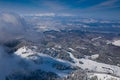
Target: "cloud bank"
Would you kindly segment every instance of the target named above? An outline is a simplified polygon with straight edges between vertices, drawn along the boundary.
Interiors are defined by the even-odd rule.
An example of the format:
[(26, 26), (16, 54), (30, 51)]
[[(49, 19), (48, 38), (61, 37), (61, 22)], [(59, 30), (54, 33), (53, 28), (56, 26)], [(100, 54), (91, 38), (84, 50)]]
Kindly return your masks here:
[(14, 13), (0, 13), (0, 41), (8, 41), (13, 39), (18, 38), (23, 36), (27, 29), (27, 25), (24, 19), (18, 15)]

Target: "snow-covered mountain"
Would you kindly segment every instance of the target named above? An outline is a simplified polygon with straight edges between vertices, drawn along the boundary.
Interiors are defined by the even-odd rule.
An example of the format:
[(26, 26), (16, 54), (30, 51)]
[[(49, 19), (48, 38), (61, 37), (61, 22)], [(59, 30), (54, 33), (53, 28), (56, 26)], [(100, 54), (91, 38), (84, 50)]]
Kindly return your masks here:
[(120, 26), (119, 28), (120, 23), (112, 21), (99, 20), (93, 19), (83, 19), (74, 17), (62, 16), (53, 17), (49, 16), (45, 17), (33, 17), (35, 16), (29, 17), (31, 16), (25, 17), (21, 17), (18, 15), (11, 13), (0, 13), (0, 68), (0, 80), (120, 80), (120, 48), (119, 43), (120, 35), (119, 30), (120, 32)]
[[(4, 68), (1, 67), (1, 71), (0, 74), (5, 77), (6, 75), (7, 79), (12, 80), (13, 77), (16, 80), (20, 80), (15, 77), (14, 77), (11, 75), (15, 73), (14, 72), (17, 74), (21, 74), (19, 72), (20, 70), (25, 72), (27, 75), (27, 72), (31, 71), (40, 70), (51, 73), (51, 72), (55, 74), (57, 76), (56, 80), (57, 78), (61, 78), (61, 79), (70, 75), (70, 73), (80, 69), (84, 70), (87, 75), (83, 77), (89, 78), (88, 79), (88, 80), (93, 78), (97, 78), (98, 80), (102, 79), (103, 80), (110, 80), (114, 79), (116, 80), (120, 80), (120, 67), (119, 67), (112, 65), (101, 63), (95, 61), (89, 60), (91, 59), (81, 58), (82, 59), (75, 58), (71, 52), (67, 52), (67, 55), (68, 53), (71, 59), (72, 59), (74, 63), (73, 63), (69, 61), (56, 58), (54, 58), (50, 56), (43, 53), (41, 53), (37, 52), (37, 47), (35, 46), (30, 46), (32, 47), (26, 46), (24, 46), (20, 48), (12, 55), (12, 59), (7, 59), (11, 63), (5, 63), (3, 67), (5, 66), (6, 67)], [(12, 70), (10, 71), (6, 70), (6, 73), (3, 72), (5, 68), (7, 69)], [(14, 67), (7, 66), (11, 64), (12, 65), (13, 63)], [(74, 78), (75, 74), (75, 73), (73, 73), (72, 75)], [(0, 77), (0, 79), (4, 80), (3, 77)], [(72, 50), (74, 50), (73, 48)], [(1, 65), (3, 65), (2, 63)], [(50, 77), (49, 75), (48, 77)]]
[[(15, 73), (18, 74), (19, 74), (19, 70), (20, 72), (22, 71), (27, 73), (28, 72), (37, 70), (41, 70), (46, 72), (53, 73), (59, 77), (64, 77), (69, 74), (72, 70), (76, 69), (70, 62), (59, 59), (54, 58), (49, 56), (50, 55), (46, 55), (42, 53), (40, 53), (35, 51), (36, 47), (34, 46), (30, 47), (33, 49), (31, 49), (26, 46), (24, 46), (20, 48), (15, 52), (13, 52), (15, 53), (11, 55), (7, 55), (6, 53), (7, 57), (5, 57), (2, 55), (0, 55), (0, 61), (1, 59), (2, 63), (0, 63), (1, 68), (0, 69), (0, 78), (1, 80), (5, 80), (6, 76), (7, 78), (7, 79), (11, 80), (11, 77), (15, 77), (11, 75)], [(15, 80), (17, 80), (16, 77)], [(50, 77), (52, 76), (47, 76)]]

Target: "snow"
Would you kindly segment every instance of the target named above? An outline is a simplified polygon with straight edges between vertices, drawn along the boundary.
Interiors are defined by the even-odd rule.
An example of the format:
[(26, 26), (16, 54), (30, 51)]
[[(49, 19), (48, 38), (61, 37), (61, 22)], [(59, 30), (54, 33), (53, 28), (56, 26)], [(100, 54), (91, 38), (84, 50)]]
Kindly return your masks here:
[[(98, 72), (103, 74), (95, 74), (96, 75), (100, 76), (99, 77), (104, 75), (104, 74), (110, 76), (115, 75), (113, 76), (117, 76), (120, 77), (120, 67), (114, 66), (115, 65), (110, 65), (102, 63), (98, 63), (98, 62), (83, 58), (79, 59), (75, 58), (73, 54), (71, 52), (67, 52), (73, 60), (76, 63), (71, 63), (71, 62), (60, 59), (54, 58), (48, 55), (42, 53), (36, 52), (36, 50), (35, 49), (31, 49), (25, 46), (20, 48), (19, 48), (14, 54), (12, 58), (7, 58), (9, 57), (5, 58), (5, 57), (2, 58), (0, 54), (0, 61), (2, 60), (2, 63), (0, 62), (0, 66), (3, 68), (0, 68), (0, 76), (1, 74), (0, 79), (3, 80), (4, 80), (4, 77), (12, 72), (16, 71), (20, 69), (21, 70), (27, 69), (33, 71), (39, 69), (49, 72), (53, 72), (60, 76), (60, 77), (64, 77), (68, 75), (72, 70), (59, 70), (57, 69), (52, 65), (57, 64), (61, 64), (65, 66), (77, 66), (85, 70), (90, 71), (96, 73)], [(96, 55), (91, 55), (95, 58), (98, 57), (97, 53)], [(26, 64), (24, 65), (19, 64), (22, 59), (23, 64)], [(112, 75), (108, 75), (108, 73), (111, 73)], [(15, 66), (14, 67), (12, 66), (11, 65), (11, 64)], [(35, 45), (34, 48), (36, 48)], [(116, 80), (119, 80), (120, 78), (118, 79)], [(80, 63), (81, 62), (83, 63)]]
[[(65, 77), (67, 75), (69, 75), (67, 74), (71, 71), (69, 70), (65, 70), (61, 71), (63, 70), (58, 70), (54, 67), (52, 66), (55, 64), (61, 64), (67, 66), (71, 66), (71, 63), (70, 62), (59, 59), (54, 58), (45, 54), (36, 52), (33, 50), (29, 49), (29, 48), (24, 46), (24, 47), (21, 48), (16, 51), (15, 54), (23, 58), (28, 60), (30, 65), (31, 70), (33, 70), (40, 69), (49, 72), (47, 71), (52, 72), (53, 72), (57, 74), (61, 77)], [(32, 62), (34, 61), (37, 61), (37, 63)]]
[(81, 68), (90, 70), (91, 71), (99, 72), (110, 73), (115, 75), (120, 76), (120, 67), (114, 66), (115, 65), (110, 65), (102, 63), (100, 63), (87, 59), (81, 59), (81, 60), (83, 63), (83, 65), (79, 65)]
[(69, 50), (74, 51), (76, 51), (72, 48), (69, 48)]
[(93, 73), (92, 74), (88, 74), (89, 76), (89, 78), (95, 77), (96, 75), (97, 79), (98, 80), (120, 80), (120, 78), (115, 77), (107, 74)]
[(17, 55), (23, 58), (28, 58), (28, 56), (33, 55), (37, 54), (36, 53), (30, 49), (28, 49), (28, 48), (24, 46), (25, 47), (23, 47), (19, 49), (15, 52), (16, 54)]
[(72, 54), (73, 53), (68, 52), (68, 53), (75, 63), (77, 66), (79, 63), (79, 59), (75, 58)]
[(61, 49), (62, 48), (61, 45), (55, 45), (55, 47)]
[(90, 40), (93, 41), (94, 41), (103, 37), (100, 36), (92, 39)]
[[(85, 70), (96, 72), (109, 73), (111, 73), (112, 74), (120, 77), (120, 67), (112, 65), (101, 63), (87, 59), (83, 58), (79, 59), (75, 58), (71, 52), (68, 52), (68, 53), (75, 63), (74, 65), (79, 67)], [(79, 63), (81, 62), (84, 64)]]
[(99, 54), (95, 54), (90, 56), (85, 56), (86, 59), (90, 59), (94, 60), (98, 58), (99, 56)]
[(116, 40), (111, 43), (116, 46), (120, 46), (120, 40)]
[(111, 44), (111, 41), (107, 40), (106, 43), (107, 44)]
[(86, 49), (88, 48), (81, 46), (77, 46), (76, 48), (85, 50)]
[(20, 70), (27, 71), (25, 70), (29, 71), (33, 71), (39, 69), (43, 70), (44, 71), (56, 73), (58, 76), (63, 77), (67, 76), (71, 71), (70, 69), (64, 70), (59, 70), (54, 67), (54, 64), (60, 64), (66, 66), (71, 66), (71, 63), (70, 62), (59, 59), (54, 58), (50, 56), (46, 55), (42, 53), (37, 52), (35, 51), (36, 47), (37, 46), (33, 46), (33, 48), (31, 49), (25, 46), (20, 48), (12, 55), (11, 56), (5, 55), (3, 54), (8, 54), (4, 52), (2, 47), (0, 47), (0, 80), (5, 80), (5, 77), (8, 75)]

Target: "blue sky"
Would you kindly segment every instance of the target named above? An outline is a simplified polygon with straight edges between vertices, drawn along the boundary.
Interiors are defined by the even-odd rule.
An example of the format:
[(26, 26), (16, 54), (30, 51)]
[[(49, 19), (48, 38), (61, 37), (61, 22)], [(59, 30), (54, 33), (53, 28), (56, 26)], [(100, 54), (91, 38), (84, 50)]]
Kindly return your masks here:
[(45, 13), (49, 13), (62, 14), (77, 15), (75, 16), (88, 17), (99, 18), (103, 17), (101, 18), (116, 19), (120, 19), (120, 0), (0, 0), (0, 11), (9, 12), (15, 12), (21, 14), (30, 14)]

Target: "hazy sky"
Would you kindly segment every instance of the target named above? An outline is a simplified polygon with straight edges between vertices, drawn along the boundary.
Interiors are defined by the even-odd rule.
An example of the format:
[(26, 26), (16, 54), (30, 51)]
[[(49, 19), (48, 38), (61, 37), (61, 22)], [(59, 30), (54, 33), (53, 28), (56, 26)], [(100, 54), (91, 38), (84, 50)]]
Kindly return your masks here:
[(99, 18), (103, 17), (101, 18), (117, 19), (120, 19), (120, 0), (0, 0), (0, 11), (9, 12), (15, 12), (21, 14), (31, 14), (48, 13), (62, 14), (71, 15), (75, 15), (83, 17), (88, 17)]

